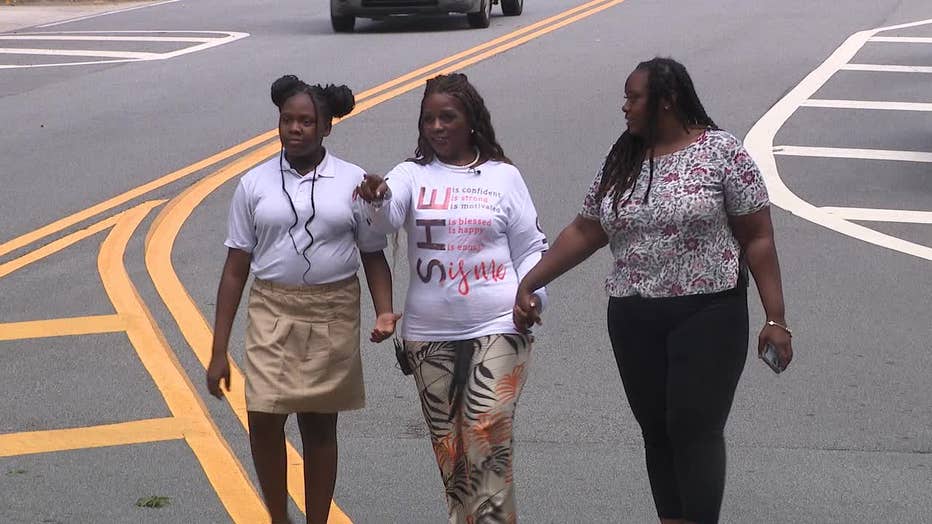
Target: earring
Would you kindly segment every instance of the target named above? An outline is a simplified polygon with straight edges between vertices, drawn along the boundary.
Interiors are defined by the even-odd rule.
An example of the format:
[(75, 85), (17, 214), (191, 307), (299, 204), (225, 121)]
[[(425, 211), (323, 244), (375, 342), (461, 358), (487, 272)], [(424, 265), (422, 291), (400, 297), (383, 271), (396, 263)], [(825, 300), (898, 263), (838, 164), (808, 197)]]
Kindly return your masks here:
[(470, 132), (470, 134), (475, 134), (475, 129), (471, 129)]

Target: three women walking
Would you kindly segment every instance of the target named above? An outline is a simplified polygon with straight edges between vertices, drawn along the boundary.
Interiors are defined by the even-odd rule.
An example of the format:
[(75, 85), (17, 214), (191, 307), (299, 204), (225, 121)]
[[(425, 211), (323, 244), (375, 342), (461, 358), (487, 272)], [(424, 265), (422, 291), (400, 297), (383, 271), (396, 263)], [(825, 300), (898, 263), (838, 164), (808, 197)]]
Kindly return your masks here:
[(383, 253), (387, 235), (404, 229), (410, 273), (399, 358), (413, 375), (446, 496), (449, 523), (516, 522), (513, 431), (516, 404), (528, 376), (532, 344), (529, 329), (539, 321), (548, 297), (544, 286), (609, 244), (615, 262), (606, 281), (608, 332), (628, 402), (643, 434), (648, 477), (658, 517), (663, 524), (718, 522), (726, 471), (724, 430), (747, 353), (749, 326), (746, 289), (753, 274), (766, 316), (758, 335), (758, 353), (773, 345), (782, 370), (793, 356), (766, 188), (760, 172), (738, 139), (719, 128), (706, 113), (686, 69), (675, 60), (658, 58), (638, 64), (625, 83), (626, 126), (582, 200), (579, 213), (549, 247), (524, 178), (499, 145), (485, 101), (464, 74), (441, 75), (428, 81), (419, 107), (415, 154), (381, 177), (334, 157), (322, 145), (334, 118), (352, 111), (353, 96), (345, 86), (310, 86), (290, 75), (273, 83), (272, 98), (280, 113), (281, 154), (242, 177), (230, 209), (227, 259), (218, 293), (214, 354), (207, 376), (210, 393), (222, 396), (221, 382), (229, 377), (227, 347), (236, 307), (250, 271), (256, 278), (250, 293), (245, 367), (251, 448), (263, 493), (274, 522), (287, 522), (283, 426), (288, 413), (296, 413), (304, 444), (308, 522), (325, 522), (336, 475), (336, 419), (339, 411), (361, 408), (365, 401), (359, 347), (359, 288), (356, 273), (361, 259), (377, 314), (371, 340), (378, 342), (392, 335), (400, 315), (393, 313), (390, 272)]

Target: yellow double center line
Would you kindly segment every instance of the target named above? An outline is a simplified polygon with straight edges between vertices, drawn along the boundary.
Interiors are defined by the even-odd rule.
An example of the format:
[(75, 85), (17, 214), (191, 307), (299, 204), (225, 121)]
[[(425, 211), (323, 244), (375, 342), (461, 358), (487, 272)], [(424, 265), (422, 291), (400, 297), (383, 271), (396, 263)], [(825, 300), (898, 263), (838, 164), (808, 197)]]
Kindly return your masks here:
[[(204, 367), (209, 363), (213, 335), (210, 325), (175, 273), (171, 258), (174, 241), (193, 210), (217, 188), (277, 153), (280, 147), (276, 130), (270, 130), (242, 143), (86, 209), (68, 216), (29, 233), (0, 244), (0, 257), (96, 216), (128, 203), (146, 194), (242, 154), (246, 153), (220, 169), (204, 177), (170, 201), (155, 219), (146, 238), (145, 257), (146, 265), (158, 292), (167, 306), (185, 338)], [(626, 0), (594, 0), (430, 64), (358, 94), (356, 108), (346, 119), (422, 86), (430, 77), (459, 70), (499, 54), (619, 4)], [(303, 461), (294, 447), (288, 444), (288, 480), (289, 492), (299, 508), (304, 508)], [(227, 397), (239, 420), (247, 428), (243, 376), (234, 364), (231, 375), (232, 392)], [(60, 239), (54, 249), (47, 249), (48, 253), (23, 255), (22, 261), (15, 260), (0, 265), (0, 277), (4, 268), (9, 272), (65, 247), (65, 239)], [(349, 518), (334, 504), (330, 519), (332, 523), (350, 523)], [(214, 478), (215, 489), (236, 491), (236, 486), (224, 486), (223, 480)], [(124, 289), (115, 289), (115, 293), (131, 293), (131, 283), (123, 283)], [(250, 508), (228, 508), (232, 514), (242, 514)], [(251, 506), (253, 501), (246, 496), (242, 502), (244, 506)], [(111, 218), (101, 222), (110, 225)]]

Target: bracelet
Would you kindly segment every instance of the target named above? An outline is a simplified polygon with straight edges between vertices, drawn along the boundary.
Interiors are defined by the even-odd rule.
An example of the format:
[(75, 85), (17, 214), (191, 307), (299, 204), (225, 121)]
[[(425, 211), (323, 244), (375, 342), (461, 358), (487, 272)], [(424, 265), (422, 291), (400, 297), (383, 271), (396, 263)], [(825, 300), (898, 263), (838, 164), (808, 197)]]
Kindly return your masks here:
[(792, 331), (785, 325), (779, 323), (772, 320), (767, 320), (766, 325), (770, 326), (774, 326), (778, 327), (782, 329), (788, 334), (792, 337)]

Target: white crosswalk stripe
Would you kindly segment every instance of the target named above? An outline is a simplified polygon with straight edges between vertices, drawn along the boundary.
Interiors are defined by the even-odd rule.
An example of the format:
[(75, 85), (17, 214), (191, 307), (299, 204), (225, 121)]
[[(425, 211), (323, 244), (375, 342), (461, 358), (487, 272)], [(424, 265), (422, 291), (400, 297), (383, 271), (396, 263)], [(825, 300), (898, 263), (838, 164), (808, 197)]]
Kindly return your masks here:
[(932, 224), (932, 211), (836, 207), (828, 206), (818, 207), (796, 195), (780, 177), (775, 157), (782, 156), (853, 159), (859, 160), (932, 163), (932, 151), (913, 151), (835, 147), (818, 147), (803, 145), (773, 145), (774, 137), (799, 108), (819, 108), (837, 110), (869, 110), (911, 112), (932, 112), (932, 103), (876, 100), (848, 100), (811, 98), (839, 71), (921, 74), (932, 73), (932, 66), (919, 66), (896, 64), (867, 64), (850, 62), (865, 45), (886, 44), (932, 45), (932, 37), (906, 36), (878, 36), (878, 34), (902, 29), (932, 26), (932, 19), (915, 22), (863, 31), (853, 34), (824, 62), (771, 108), (752, 128), (745, 139), (745, 145), (760, 166), (774, 204), (808, 220), (830, 229), (870, 243), (932, 261), (932, 247), (911, 242), (864, 226), (855, 222), (892, 222), (918, 224)]
[[(0, 46), (5, 42), (18, 43), (55, 43), (45, 47), (38, 47), (34, 44), (30, 47), (0, 47), (0, 53), (10, 57), (27, 57), (13, 63), (0, 63), (0, 69), (9, 69), (106, 64), (150, 60), (164, 60), (191, 53), (202, 51), (247, 37), (249, 33), (235, 32), (201, 31), (124, 31), (96, 32), (41, 33), (9, 35), (0, 35)], [(168, 51), (144, 51), (113, 48), (112, 44), (118, 46), (122, 42), (164, 44), (180, 44), (179, 48)], [(81, 60), (47, 63), (27, 60), (31, 56), (51, 56), (85, 58), (92, 58), (96, 60)], [(76, 44), (92, 42), (102, 45), (106, 49), (85, 49), (68, 46), (72, 41)]]

